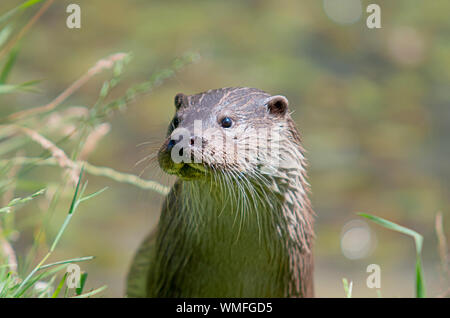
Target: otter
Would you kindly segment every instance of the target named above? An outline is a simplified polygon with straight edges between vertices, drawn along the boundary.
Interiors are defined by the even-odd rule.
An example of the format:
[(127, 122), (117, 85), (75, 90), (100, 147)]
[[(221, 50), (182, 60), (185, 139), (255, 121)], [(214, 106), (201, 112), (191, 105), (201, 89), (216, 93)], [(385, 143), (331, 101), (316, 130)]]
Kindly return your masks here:
[[(195, 95), (177, 94), (175, 98), (175, 115), (170, 123), (166, 138), (158, 153), (159, 166), (166, 172), (178, 176), (177, 180), (164, 201), (158, 225), (143, 241), (134, 258), (127, 279), (127, 297), (314, 297), (313, 268), (314, 214), (308, 196), (310, 187), (307, 181), (305, 152), (298, 132), (291, 117), (286, 96), (272, 95), (256, 88), (238, 87), (211, 90)], [(196, 129), (199, 122), (202, 130)]]

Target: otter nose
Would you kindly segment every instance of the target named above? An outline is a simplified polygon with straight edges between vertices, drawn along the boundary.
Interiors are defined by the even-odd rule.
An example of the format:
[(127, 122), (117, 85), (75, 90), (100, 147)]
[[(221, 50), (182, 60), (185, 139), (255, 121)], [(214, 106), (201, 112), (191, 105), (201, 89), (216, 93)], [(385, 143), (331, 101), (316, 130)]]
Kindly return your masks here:
[[(167, 145), (167, 150), (169, 151), (173, 150), (171, 149), (180, 141), (178, 141), (174, 139), (170, 139)], [(190, 147), (191, 145), (192, 147), (195, 143), (195, 142), (199, 140), (202, 141), (202, 139), (198, 137), (194, 136), (191, 136), (189, 140)]]
[(177, 142), (175, 140), (171, 139), (168, 144), (167, 146), (167, 150), (169, 151), (174, 147)]
[[(173, 148), (179, 141), (178, 141), (174, 139), (170, 139), (167, 145), (167, 151), (170, 152)], [(179, 155), (182, 156), (183, 156), (183, 148), (182, 146), (179, 150)]]

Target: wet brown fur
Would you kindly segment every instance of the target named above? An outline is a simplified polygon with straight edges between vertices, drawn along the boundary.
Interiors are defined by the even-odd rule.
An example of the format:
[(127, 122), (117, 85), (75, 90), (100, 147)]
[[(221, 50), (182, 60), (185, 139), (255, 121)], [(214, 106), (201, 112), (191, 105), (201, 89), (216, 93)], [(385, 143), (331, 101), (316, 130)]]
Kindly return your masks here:
[[(179, 212), (171, 200), (179, 200), (181, 195), (180, 186), (181, 182), (194, 182), (198, 179), (211, 178), (211, 182), (217, 182), (216, 174), (228, 183), (238, 176), (245, 176), (249, 183), (257, 183), (256, 187), (252, 186), (250, 195), (256, 191), (265, 194), (281, 206), (280, 215), (273, 215), (273, 222), (284, 241), (288, 256), (287, 283), (283, 293), (284, 297), (314, 297), (313, 278), (313, 268), (314, 214), (308, 197), (309, 187), (306, 172), (306, 162), (300, 136), (287, 108), (287, 100), (283, 97), (274, 97), (258, 89), (243, 87), (239, 88), (222, 88), (190, 96), (178, 94), (175, 99), (177, 125), (193, 132), (195, 120), (202, 120), (204, 132), (200, 145), (193, 150), (193, 156), (201, 159), (202, 164), (192, 165), (174, 165), (166, 149), (171, 135), (176, 128), (172, 121), (168, 131), (168, 136), (159, 153), (159, 165), (167, 172), (181, 177), (164, 205), (159, 227), (159, 233), (165, 229), (171, 221), (166, 218)], [(276, 159), (264, 153), (269, 150), (261, 143), (255, 146), (254, 139), (258, 133), (254, 129), (271, 127), (280, 134), (280, 150), (281, 166), (262, 172), (260, 165), (271, 168), (271, 160)], [(242, 151), (247, 146), (263, 153), (262, 163), (242, 157)], [(220, 120), (225, 116), (232, 118), (234, 124), (233, 129), (220, 128)], [(221, 138), (229, 138), (237, 151), (233, 151), (217, 141)], [(164, 239), (156, 235), (156, 250), (164, 248)], [(272, 204), (268, 201), (260, 200), (259, 204)], [(238, 185), (228, 184), (224, 189)], [(259, 186), (262, 190), (254, 190)]]

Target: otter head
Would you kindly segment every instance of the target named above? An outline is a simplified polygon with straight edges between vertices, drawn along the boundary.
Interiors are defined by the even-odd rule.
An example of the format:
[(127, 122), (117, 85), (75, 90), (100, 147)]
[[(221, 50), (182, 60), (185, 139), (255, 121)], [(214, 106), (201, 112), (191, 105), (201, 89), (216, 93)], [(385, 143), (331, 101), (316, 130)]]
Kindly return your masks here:
[(169, 126), (167, 137), (158, 154), (159, 164), (165, 172), (176, 175), (185, 180), (199, 179), (225, 173), (236, 177), (244, 174), (257, 177), (265, 173), (270, 173), (276, 170), (283, 158), (280, 152), (280, 143), (284, 140), (293, 138), (288, 134), (292, 129), (291, 121), (288, 109), (288, 100), (283, 96), (278, 95), (272, 96), (260, 90), (252, 88), (223, 88), (189, 96), (180, 93), (175, 96), (175, 104), (176, 112)]

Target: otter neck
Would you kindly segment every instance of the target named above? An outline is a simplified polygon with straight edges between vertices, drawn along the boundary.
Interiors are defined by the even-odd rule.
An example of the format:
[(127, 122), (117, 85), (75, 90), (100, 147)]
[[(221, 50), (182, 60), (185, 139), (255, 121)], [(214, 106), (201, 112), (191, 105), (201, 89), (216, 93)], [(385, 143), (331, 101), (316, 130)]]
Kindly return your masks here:
[[(177, 296), (177, 291), (183, 291), (183, 295), (189, 295), (193, 297), (211, 296), (224, 297), (236, 295), (237, 290), (241, 296), (274, 297), (300, 296), (306, 291), (302, 283), (295, 283), (298, 273), (293, 273), (292, 267), (295, 262), (293, 258), (293, 249), (300, 253), (309, 249), (309, 237), (306, 243), (304, 235), (305, 229), (292, 228), (292, 224), (302, 225), (303, 220), (294, 220), (296, 214), (286, 216), (287, 205), (298, 197), (306, 194), (296, 193), (287, 185), (281, 186), (271, 179), (277, 187), (276, 191), (258, 181), (251, 185), (249, 180), (235, 185), (228, 180), (203, 180), (178, 181), (173, 190), (173, 207), (169, 207), (166, 214), (161, 215), (159, 230), (161, 235), (157, 245), (157, 263), (154, 280), (158, 287), (150, 289), (158, 291), (156, 296)], [(172, 286), (164, 291), (162, 286)]]

